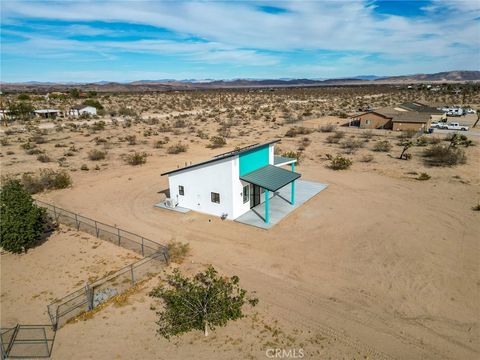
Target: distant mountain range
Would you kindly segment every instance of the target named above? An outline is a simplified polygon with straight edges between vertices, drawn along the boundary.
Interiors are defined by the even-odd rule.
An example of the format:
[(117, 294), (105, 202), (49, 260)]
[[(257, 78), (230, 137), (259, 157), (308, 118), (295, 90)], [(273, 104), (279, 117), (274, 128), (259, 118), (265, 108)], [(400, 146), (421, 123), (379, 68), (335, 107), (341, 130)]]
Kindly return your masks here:
[(176, 80), (172, 79), (144, 80), (129, 82), (118, 82), (102, 81), (91, 83), (79, 83), (69, 82), (61, 83), (32, 81), (21, 83), (1, 83), (1, 91), (30, 91), (34, 90), (53, 91), (63, 91), (69, 88), (76, 87), (86, 90), (109, 91), (151, 91), (174, 90), (203, 89), (228, 88), (251, 88), (284, 87), (326, 86), (343, 85), (391, 84), (449, 82), (480, 81), (480, 71), (449, 71), (431, 74), (420, 74), (397, 76), (389, 76), (363, 75), (347, 78), (319, 79), (291, 79), (287, 78), (277, 79), (250, 79), (216, 80), (209, 79), (199, 80), (194, 79)]

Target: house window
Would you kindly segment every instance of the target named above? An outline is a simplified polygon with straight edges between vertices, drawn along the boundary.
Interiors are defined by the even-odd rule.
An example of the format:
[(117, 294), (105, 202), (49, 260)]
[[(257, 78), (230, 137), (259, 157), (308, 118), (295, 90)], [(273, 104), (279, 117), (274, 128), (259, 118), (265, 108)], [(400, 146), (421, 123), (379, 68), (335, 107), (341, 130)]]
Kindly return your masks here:
[(179, 195), (182, 195), (183, 197), (184, 193), (184, 186), (179, 185)]
[(247, 203), (249, 200), (249, 185), (247, 185), (243, 187), (243, 203)]
[(368, 120), (366, 120), (366, 125), (370, 125), (371, 124), (371, 120), (366, 119)]
[(211, 202), (220, 204), (220, 195), (219, 193), (211, 192)]

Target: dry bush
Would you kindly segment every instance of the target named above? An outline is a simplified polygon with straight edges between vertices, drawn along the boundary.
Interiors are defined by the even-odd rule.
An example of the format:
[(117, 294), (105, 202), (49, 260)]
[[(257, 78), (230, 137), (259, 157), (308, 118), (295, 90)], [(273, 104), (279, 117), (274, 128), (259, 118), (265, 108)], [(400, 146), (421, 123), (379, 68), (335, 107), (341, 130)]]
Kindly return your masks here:
[(431, 146), (424, 150), (425, 164), (433, 166), (452, 166), (466, 163), (467, 159), (465, 153), (462, 149), (451, 147), (439, 144), (431, 145)]
[(93, 161), (97, 161), (105, 159), (107, 153), (96, 149), (92, 149), (92, 150), (88, 152), (88, 158)]
[(170, 154), (178, 154), (187, 151), (188, 147), (187, 145), (179, 143), (176, 144), (171, 146), (167, 149), (167, 153)]
[(321, 126), (319, 129), (319, 131), (323, 133), (327, 133), (334, 132), (336, 129), (336, 125), (332, 124), (326, 124), (328, 125)]
[(72, 182), (69, 174), (62, 170), (56, 171), (49, 169), (42, 169), (38, 175), (33, 175), (25, 173), (21, 176), (21, 181), (27, 191), (33, 194), (46, 190), (61, 189), (71, 186)]
[(294, 137), (297, 135), (307, 135), (311, 133), (312, 131), (313, 130), (303, 127), (291, 127), (285, 134), (286, 137)]
[(296, 151), (298, 152), (292, 151), (287, 151), (282, 153), (281, 157), (293, 158), (297, 160), (296, 164), (299, 165), (300, 165), (303, 155), (301, 151)]
[(340, 145), (341, 148), (345, 149), (345, 152), (350, 154), (356, 152), (359, 148), (363, 147), (364, 143), (361, 141), (354, 138), (349, 138), (340, 143)]
[(367, 131), (363, 131), (360, 135), (362, 138), (366, 139), (370, 140), (369, 139), (373, 138), (374, 134), (372, 130), (365, 130)]
[(331, 161), (329, 167), (334, 170), (343, 170), (347, 169), (352, 165), (352, 161), (351, 160), (340, 155), (338, 155), (334, 157), (330, 154), (326, 154), (327, 159)]
[(392, 148), (392, 146), (388, 140), (382, 140), (376, 142), (373, 148), (373, 151), (380, 152), (389, 152)]
[(125, 162), (130, 165), (135, 166), (145, 164), (147, 159), (147, 153), (143, 152), (142, 153), (138, 152), (135, 152), (131, 154), (127, 154), (125, 157)]
[(37, 156), (37, 160), (43, 163), (51, 162), (53, 160), (46, 154), (40, 154)]
[(339, 143), (342, 138), (344, 138), (345, 134), (344, 132), (340, 131), (336, 131), (334, 134), (330, 135), (326, 138), (326, 142), (330, 144), (335, 144)]
[(190, 253), (190, 247), (189, 243), (183, 243), (171, 240), (168, 244), (167, 247), (168, 248), (169, 260), (172, 262), (179, 264), (183, 263)]
[(213, 149), (222, 147), (226, 145), (226, 139), (220, 136), (212, 136), (210, 139), (210, 144), (207, 145), (208, 148), (212, 148)]
[(363, 155), (360, 159), (361, 162), (363, 162), (367, 163), (373, 161), (374, 158), (373, 155), (369, 154), (365, 154), (367, 155)]
[(162, 148), (164, 147), (162, 146), (168, 143), (170, 139), (167, 137), (166, 137), (162, 140), (158, 140), (154, 141), (153, 147), (157, 149)]
[(416, 180), (423, 181), (429, 180), (431, 177), (430, 175), (424, 172), (422, 172), (416, 179)]

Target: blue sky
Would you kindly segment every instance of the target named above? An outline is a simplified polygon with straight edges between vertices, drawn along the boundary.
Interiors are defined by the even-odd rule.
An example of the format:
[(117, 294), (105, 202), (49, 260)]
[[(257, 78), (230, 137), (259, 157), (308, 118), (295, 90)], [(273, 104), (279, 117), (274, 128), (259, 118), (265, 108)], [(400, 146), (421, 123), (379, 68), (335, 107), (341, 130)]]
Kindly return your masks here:
[(480, 0), (387, 1), (364, 0), (276, 1), (104, 1), (42, 1), (2, 0), (1, 5), (1, 82), (41, 81), (88, 82), (105, 80), (110, 81), (128, 81), (146, 79), (220, 79), (247, 78), (329, 78), (371, 74), (380, 75), (394, 75), (437, 72), (452, 70), (480, 70)]

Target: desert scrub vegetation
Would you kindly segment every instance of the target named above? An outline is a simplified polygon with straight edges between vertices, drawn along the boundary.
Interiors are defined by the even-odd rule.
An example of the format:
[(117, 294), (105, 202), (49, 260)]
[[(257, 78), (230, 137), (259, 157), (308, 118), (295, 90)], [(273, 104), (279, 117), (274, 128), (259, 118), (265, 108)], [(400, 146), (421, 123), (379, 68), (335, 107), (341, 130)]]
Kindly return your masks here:
[(125, 162), (130, 165), (135, 166), (145, 164), (147, 160), (147, 153), (143, 152), (135, 152), (131, 154), (127, 154), (125, 157)]
[(452, 166), (461, 164), (465, 164), (467, 159), (466, 155), (463, 149), (458, 148), (439, 144), (435, 145), (432, 145), (424, 150), (425, 164), (432, 166)]
[(340, 143), (340, 147), (345, 150), (346, 153), (351, 154), (356, 152), (359, 148), (363, 147), (364, 143), (363, 142), (352, 137), (349, 138)]
[(335, 157), (329, 154), (326, 154), (327, 159), (330, 161), (329, 167), (334, 170), (345, 170), (349, 168), (352, 164), (352, 161), (349, 159), (340, 155), (335, 156)]
[(389, 152), (392, 148), (392, 146), (388, 140), (380, 140), (375, 143), (372, 150), (378, 152)]
[(178, 143), (168, 147), (167, 152), (169, 154), (177, 154), (188, 151), (187, 150), (188, 148), (189, 147), (185, 144)]
[(300, 164), (302, 161), (303, 157), (303, 153), (300, 151), (294, 152), (296, 151), (286, 151), (281, 154), (282, 157), (291, 158), (296, 159), (296, 165), (300, 165)]
[(369, 154), (365, 154), (367, 155), (363, 155), (360, 159), (360, 162), (364, 162), (367, 163), (373, 161), (374, 158), (373, 155)]
[(318, 131), (324, 133), (330, 133), (335, 131), (336, 129), (336, 125), (332, 124), (326, 124), (328, 125), (324, 125), (319, 128)]
[(153, 143), (153, 147), (156, 149), (164, 148), (162, 147), (167, 144), (169, 141), (170, 140), (169, 137), (165, 136), (163, 140), (155, 140)]
[(226, 139), (220, 136), (212, 136), (210, 139), (210, 143), (206, 146), (209, 148), (215, 149), (216, 148), (220, 148), (226, 145)]
[(72, 181), (70, 176), (65, 170), (60, 170), (56, 171), (52, 169), (43, 169), (37, 174), (33, 174), (25, 173), (21, 176), (20, 181), (26, 190), (31, 194), (38, 193), (47, 190), (63, 189), (68, 187), (72, 185)]
[(189, 243), (184, 243), (171, 240), (167, 245), (168, 252), (170, 261), (179, 264), (183, 263), (190, 253), (190, 247)]
[(93, 149), (88, 152), (88, 158), (92, 161), (97, 161), (105, 159), (106, 156), (106, 152), (98, 150), (99, 149)]
[(345, 133), (342, 131), (337, 131), (330, 135), (326, 138), (326, 142), (330, 144), (338, 144), (343, 137), (344, 139)]
[(42, 153), (37, 156), (37, 160), (43, 163), (47, 163), (52, 161), (52, 159), (46, 154)]
[(422, 172), (416, 179), (416, 180), (423, 181), (429, 180), (431, 177), (430, 175), (424, 172)]
[(313, 130), (303, 127), (298, 127), (294, 126), (296, 127), (292, 127), (285, 133), (285, 137), (294, 137), (298, 135), (307, 135), (313, 132), (311, 131)]
[(18, 179), (4, 179), (0, 188), (0, 203), (2, 216), (0, 217), (1, 231), (0, 245), (3, 250), (15, 253), (21, 253), (38, 244), (42, 239), (48, 223), (49, 223), (46, 210), (36, 205), (31, 196)]

